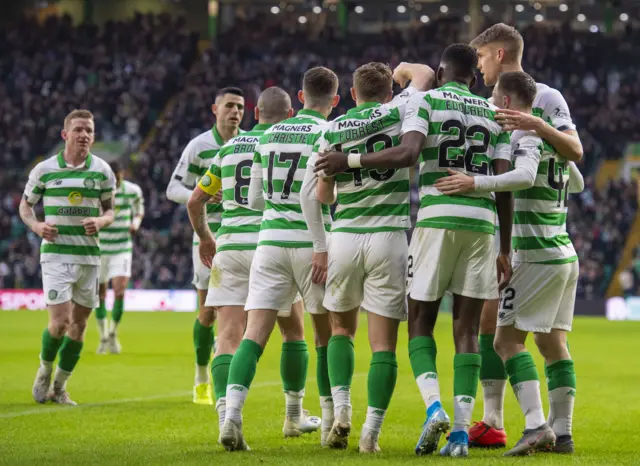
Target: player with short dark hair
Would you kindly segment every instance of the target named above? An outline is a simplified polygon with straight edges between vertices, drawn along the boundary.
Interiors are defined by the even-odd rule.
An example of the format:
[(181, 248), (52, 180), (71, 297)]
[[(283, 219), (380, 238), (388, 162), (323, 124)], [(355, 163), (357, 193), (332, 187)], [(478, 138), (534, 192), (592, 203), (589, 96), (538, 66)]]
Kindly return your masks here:
[[(241, 90), (234, 87), (226, 87), (216, 93), (215, 102), (211, 105), (212, 112), (216, 117), (216, 123), (211, 129), (197, 136), (188, 143), (183, 152), (167, 187), (166, 194), (168, 199), (181, 204), (187, 203), (197, 183), (207, 170), (222, 145), (240, 132), (239, 128), (244, 112), (244, 98)], [(193, 283), (197, 291), (199, 312), (194, 324), (193, 339), (196, 356), (196, 369), (193, 393), (193, 402), (197, 404), (212, 405), (213, 403), (209, 372), (209, 363), (214, 342), (213, 326), (215, 319), (215, 309), (205, 305), (210, 274), (210, 269), (203, 264), (198, 253), (199, 237), (194, 233), (192, 256), (194, 271)], [(218, 197), (213, 197), (206, 207), (208, 226), (214, 234), (220, 227), (223, 208)]]

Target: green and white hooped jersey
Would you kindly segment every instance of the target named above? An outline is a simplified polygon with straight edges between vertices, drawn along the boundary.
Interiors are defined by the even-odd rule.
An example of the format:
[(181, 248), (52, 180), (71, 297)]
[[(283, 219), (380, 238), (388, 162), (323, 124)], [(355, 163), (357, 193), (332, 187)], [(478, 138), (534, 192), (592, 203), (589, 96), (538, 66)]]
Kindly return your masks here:
[[(283, 121), (270, 127), (260, 138), (254, 157), (254, 166), (262, 172), (265, 207), (259, 237), (259, 245), (266, 245), (290, 248), (312, 248), (313, 243), (302, 212), (300, 201), (300, 193), (308, 161), (327, 121), (322, 115), (312, 110), (302, 110), (294, 117)], [(328, 205), (322, 205), (326, 232), (330, 230), (331, 219)]]
[(265, 130), (273, 125), (267, 124), (259, 124), (251, 130), (233, 138), (225, 144), (214, 158), (211, 166), (199, 183), (199, 187), (208, 194), (215, 195), (222, 187), (223, 201), (222, 225), (217, 232), (217, 252), (228, 250), (256, 250), (263, 212), (248, 208), (248, 193), (256, 144)]
[(537, 175), (533, 187), (523, 190), (514, 192), (514, 220), (512, 237), (513, 261), (552, 264), (562, 264), (577, 261), (578, 257), (566, 230), (568, 190), (570, 170), (565, 159), (559, 156), (555, 150), (534, 132), (514, 131), (512, 135), (512, 142), (514, 162), (520, 157), (532, 157), (538, 161)]
[[(355, 168), (336, 175), (337, 195), (337, 205), (331, 232), (368, 233), (410, 229), (410, 168), (380, 170), (363, 168)], [(374, 103), (365, 103), (330, 122), (314, 153), (330, 149), (353, 153), (369, 153), (399, 145), (401, 130), (407, 104), (411, 96), (418, 91), (411, 86), (386, 104)]]
[(79, 166), (71, 167), (65, 162), (62, 151), (60, 153), (36, 165), (30, 173), (24, 193), (25, 199), (31, 204), (35, 204), (42, 198), (44, 207), (45, 221), (55, 226), (59, 233), (53, 242), (42, 239), (40, 254), (40, 263), (49, 262), (71, 264), (100, 265), (100, 245), (98, 235), (88, 236), (82, 223), (83, 219), (101, 216), (101, 202), (112, 198), (115, 187), (115, 176), (107, 163), (93, 154), (89, 154), (85, 162)]
[(448, 176), (448, 168), (473, 176), (490, 174), (491, 163), (496, 159), (511, 160), (509, 140), (509, 133), (503, 132), (494, 117), (497, 108), (485, 99), (471, 93), (465, 85), (457, 83), (449, 83), (440, 88), (414, 95), (408, 104), (401, 134), (417, 130), (427, 137), (426, 143), (420, 155), (419, 181), (420, 203), (416, 227), (440, 228), (454, 230), (466, 230), (494, 234), (496, 217), (495, 199), (493, 193), (472, 193), (461, 195), (443, 195), (433, 186), (439, 178)]
[(113, 255), (133, 252), (133, 246), (130, 228), (133, 223), (133, 218), (139, 213), (144, 211), (144, 201), (141, 188), (137, 185), (129, 181), (123, 180), (119, 188), (116, 187), (114, 203), (115, 220), (113, 224), (99, 231), (101, 254), (106, 255)]
[[(206, 172), (220, 148), (225, 144), (215, 125), (212, 129), (202, 133), (190, 141), (184, 149), (177, 166), (172, 176), (180, 181), (191, 190)], [(207, 222), (211, 231), (215, 234), (221, 225), (221, 217), (223, 209), (221, 204), (206, 204), (207, 218)], [(197, 236), (194, 232), (193, 240), (193, 244), (197, 245), (199, 241)]]

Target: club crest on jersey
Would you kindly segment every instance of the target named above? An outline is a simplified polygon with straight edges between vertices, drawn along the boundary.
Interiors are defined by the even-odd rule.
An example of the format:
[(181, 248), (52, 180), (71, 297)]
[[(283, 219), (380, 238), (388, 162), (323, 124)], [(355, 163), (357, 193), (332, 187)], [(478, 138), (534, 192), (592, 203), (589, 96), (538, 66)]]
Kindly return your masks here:
[(81, 193), (77, 191), (72, 191), (68, 196), (68, 200), (70, 204), (76, 206), (82, 203), (83, 199), (83, 197)]
[(212, 181), (210, 176), (208, 175), (206, 175), (202, 178), (201, 183), (204, 187), (207, 187), (211, 185)]
[(92, 178), (87, 178), (85, 179), (83, 185), (84, 183), (85, 188), (90, 189), (94, 189), (95, 185), (95, 180)]

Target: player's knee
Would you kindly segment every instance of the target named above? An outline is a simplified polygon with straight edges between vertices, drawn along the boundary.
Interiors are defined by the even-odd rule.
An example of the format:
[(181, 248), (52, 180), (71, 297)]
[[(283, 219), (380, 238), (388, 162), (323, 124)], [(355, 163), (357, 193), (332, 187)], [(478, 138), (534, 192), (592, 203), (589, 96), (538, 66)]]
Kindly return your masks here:
[(494, 349), (503, 361), (505, 361), (509, 358), (512, 351), (512, 343), (508, 342), (502, 335), (498, 334), (494, 340)]
[(69, 327), (69, 319), (65, 316), (63, 317), (59, 317), (51, 320), (48, 325), (48, 330), (51, 335), (55, 338), (60, 338), (66, 334)]
[(198, 319), (203, 326), (212, 326), (215, 321), (215, 308), (209, 307), (202, 307), (199, 312)]
[(556, 335), (539, 333), (534, 335), (534, 340), (540, 353), (545, 359), (547, 362), (565, 359), (568, 354), (565, 342)]

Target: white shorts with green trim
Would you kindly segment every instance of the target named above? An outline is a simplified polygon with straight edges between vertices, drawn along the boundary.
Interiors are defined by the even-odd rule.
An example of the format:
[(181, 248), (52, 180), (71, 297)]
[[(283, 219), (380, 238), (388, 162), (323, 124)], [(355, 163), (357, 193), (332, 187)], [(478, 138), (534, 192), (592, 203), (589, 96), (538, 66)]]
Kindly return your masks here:
[(312, 314), (327, 313), (322, 304), (324, 293), (324, 285), (312, 284), (312, 248), (290, 248), (261, 245), (256, 250), (251, 267), (248, 298), (245, 306), (246, 310), (266, 309), (282, 311), (289, 308), (296, 300), (296, 296), (299, 291), (304, 302), (305, 310)]
[(406, 284), (408, 245), (405, 231), (393, 231), (389, 232), (365, 233), (347, 233), (339, 232), (333, 233), (329, 250), (329, 258), (327, 284), (323, 304), (326, 309), (333, 312), (345, 312), (361, 307), (367, 311), (381, 316), (403, 321), (407, 319)]
[(42, 269), (42, 277), (45, 302), (48, 305), (54, 305), (72, 301), (82, 306), (89, 308), (93, 308), (97, 307), (99, 303), (98, 292), (98, 282), (99, 266), (95, 265), (71, 264), (48, 262), (41, 263)]
[(132, 260), (132, 252), (127, 252), (125, 253), (110, 255), (112, 254), (101, 254), (101, 259), (99, 279), (99, 283), (103, 284), (116, 277), (124, 277), (131, 278)]
[(547, 264), (517, 262), (513, 263), (513, 275), (509, 286), (502, 292), (497, 326), (513, 326), (518, 329), (527, 332), (548, 333), (553, 329), (571, 331), (579, 271), (578, 260), (567, 264)]
[(429, 302), (442, 298), (446, 291), (463, 296), (478, 299), (498, 299), (498, 287), (495, 257), (494, 235), (466, 230), (453, 230), (419, 227), (414, 230), (409, 248), (407, 290), (411, 298), (415, 300)]
[(199, 254), (199, 249), (198, 245), (192, 245), (192, 260), (193, 264), (194, 276), (192, 283), (196, 289), (201, 290), (207, 290), (209, 282), (211, 270), (202, 263)]

